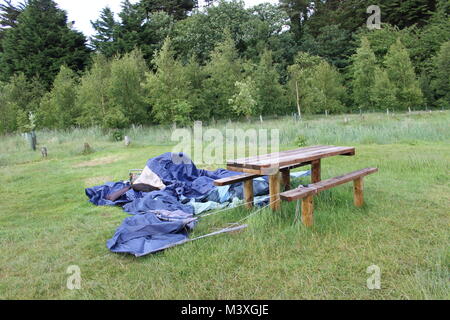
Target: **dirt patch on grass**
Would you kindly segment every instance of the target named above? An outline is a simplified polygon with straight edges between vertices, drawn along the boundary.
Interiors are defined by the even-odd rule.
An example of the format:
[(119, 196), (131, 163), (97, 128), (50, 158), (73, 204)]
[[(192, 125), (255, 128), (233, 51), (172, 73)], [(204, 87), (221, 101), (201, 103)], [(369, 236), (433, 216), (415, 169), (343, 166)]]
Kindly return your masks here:
[(108, 156), (110, 157), (105, 157), (92, 160), (79, 163), (73, 166), (73, 168), (96, 167), (94, 166), (96, 166), (114, 163), (115, 162), (121, 159), (121, 157), (119, 156)]

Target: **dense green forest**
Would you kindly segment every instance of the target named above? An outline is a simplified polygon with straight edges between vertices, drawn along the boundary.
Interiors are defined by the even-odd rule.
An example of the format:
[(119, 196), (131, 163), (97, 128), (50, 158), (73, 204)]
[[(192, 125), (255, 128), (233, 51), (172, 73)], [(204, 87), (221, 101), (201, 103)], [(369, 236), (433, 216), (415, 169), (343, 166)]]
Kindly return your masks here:
[(118, 16), (107, 7), (92, 24), (95, 34), (89, 39), (71, 27), (65, 12), (52, 0), (30, 0), (20, 3), (3, 0), (0, 9), (0, 133), (25, 132), (38, 128), (65, 129), (77, 126), (85, 127), (122, 128), (132, 125), (173, 124), (186, 125), (196, 120), (230, 119), (242, 117), (281, 115), (297, 113), (315, 113), (366, 112), (450, 107), (450, 0), (377, 0), (381, 10), (381, 29), (368, 29), (366, 22), (370, 15), (367, 10), (374, 0), (282, 0), (276, 5), (267, 3), (248, 8), (242, 0), (206, 1), (206, 6), (199, 7), (196, 0), (142, 0), (134, 4), (124, 0)]

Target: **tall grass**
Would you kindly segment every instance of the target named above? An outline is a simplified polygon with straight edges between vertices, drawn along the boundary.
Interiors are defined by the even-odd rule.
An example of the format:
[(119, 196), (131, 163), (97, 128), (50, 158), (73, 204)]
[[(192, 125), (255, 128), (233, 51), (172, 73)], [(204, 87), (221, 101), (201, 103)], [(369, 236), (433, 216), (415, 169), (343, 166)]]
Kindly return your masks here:
[[(220, 130), (225, 136), (226, 129), (278, 129), (280, 133), (280, 147), (293, 146), (300, 135), (307, 145), (326, 144), (342, 145), (355, 144), (391, 144), (395, 143), (416, 144), (422, 142), (438, 142), (450, 140), (450, 111), (439, 111), (431, 113), (405, 114), (388, 115), (384, 114), (346, 115), (323, 117), (311, 117), (299, 122), (290, 117), (284, 117), (263, 121), (252, 121), (232, 122), (222, 121), (204, 126), (204, 130), (211, 128)], [(38, 142), (38, 149), (43, 146), (47, 147), (51, 158), (60, 158), (69, 157), (81, 154), (85, 142), (89, 143), (96, 152), (111, 151), (123, 147), (123, 143), (115, 141), (112, 132), (95, 128), (77, 129), (60, 131), (42, 130), (37, 132)], [(32, 162), (40, 159), (40, 153), (31, 151), (28, 141), (21, 134), (15, 134), (0, 137), (0, 166)], [(122, 132), (131, 138), (133, 147), (154, 146), (168, 146), (177, 144), (171, 139), (173, 128), (166, 126), (134, 126)]]

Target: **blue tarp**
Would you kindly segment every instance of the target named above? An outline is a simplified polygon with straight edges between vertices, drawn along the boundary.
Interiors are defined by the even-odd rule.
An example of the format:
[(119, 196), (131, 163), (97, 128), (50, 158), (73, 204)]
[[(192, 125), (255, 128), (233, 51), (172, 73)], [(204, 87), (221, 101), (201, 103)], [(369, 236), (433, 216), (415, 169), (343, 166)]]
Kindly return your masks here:
[[(224, 187), (214, 187), (214, 180), (241, 174), (221, 169), (215, 171), (199, 170), (184, 153), (177, 154), (167, 153), (147, 161), (147, 167), (157, 175), (166, 184), (166, 189), (147, 193), (131, 190), (114, 202), (105, 199), (108, 195), (129, 186), (129, 182), (110, 182), (104, 185), (86, 189), (86, 194), (94, 205), (107, 206), (119, 205), (132, 216), (124, 220), (123, 224), (118, 228), (113, 238), (107, 242), (107, 247), (113, 252), (128, 253), (141, 256), (160, 251), (187, 240), (189, 231), (193, 229), (196, 223), (196, 215), (208, 210), (225, 207), (229, 205), (233, 206), (237, 199), (243, 199), (243, 184), (240, 183)], [(268, 201), (266, 196), (269, 192), (269, 186), (267, 177), (254, 179), (254, 192), (256, 197), (260, 196), (258, 203), (265, 205)]]
[(240, 174), (222, 169), (213, 172), (211, 171), (197, 169), (190, 159), (182, 153), (178, 154), (167, 153), (149, 160), (147, 165), (163, 182), (167, 186), (164, 190), (145, 193), (131, 190), (114, 202), (105, 199), (110, 194), (130, 185), (126, 182), (111, 182), (104, 185), (86, 189), (86, 194), (92, 203), (102, 206), (121, 205), (125, 211), (133, 216), (126, 219), (116, 232), (113, 238), (107, 242), (107, 247), (113, 252), (119, 252), (128, 253), (140, 256), (160, 251), (174, 244), (188, 239), (188, 233), (195, 225), (194, 214), (212, 208), (211, 204), (224, 204), (237, 194), (242, 193), (237, 184), (235, 193), (234, 186), (230, 186), (225, 189), (215, 187), (213, 183), (215, 180)]
[(148, 214), (136, 215), (125, 219), (121, 226), (117, 230), (113, 238), (107, 241), (107, 246), (112, 252), (119, 253), (129, 253), (133, 254), (137, 257), (143, 256), (152, 253), (158, 252), (174, 244), (188, 239), (188, 232), (194, 227), (196, 219), (192, 215), (188, 215), (182, 212), (175, 212), (170, 215), (170, 219), (165, 219), (164, 216), (160, 216), (154, 212), (149, 212)]

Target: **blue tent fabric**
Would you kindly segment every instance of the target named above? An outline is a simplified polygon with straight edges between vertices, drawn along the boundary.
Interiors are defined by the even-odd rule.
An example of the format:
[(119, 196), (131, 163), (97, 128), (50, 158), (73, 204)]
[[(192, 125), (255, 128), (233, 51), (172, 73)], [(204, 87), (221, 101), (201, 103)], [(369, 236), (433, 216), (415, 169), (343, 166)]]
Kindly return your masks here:
[(194, 210), (192, 206), (183, 204), (178, 201), (177, 197), (176, 197), (164, 190), (165, 191), (156, 191), (148, 193), (144, 196), (124, 205), (124, 210), (128, 213), (133, 215), (140, 214), (144, 214), (153, 210), (160, 210), (175, 211), (179, 210), (188, 213), (193, 214)]
[(89, 199), (89, 201), (96, 205), (101, 206), (113, 206), (122, 205), (134, 201), (134, 200), (143, 196), (143, 192), (138, 192), (131, 190), (114, 202), (106, 199), (109, 194), (119, 191), (130, 185), (129, 183), (121, 182), (109, 182), (104, 185), (86, 189), (85, 192)]
[[(223, 169), (212, 171), (198, 169), (186, 154), (167, 153), (148, 160), (147, 165), (163, 182), (167, 186), (164, 190), (149, 192), (136, 192), (132, 189), (114, 202), (105, 199), (108, 195), (130, 185), (129, 182), (109, 182), (104, 185), (86, 189), (86, 195), (93, 204), (101, 206), (123, 206), (124, 211), (131, 215), (122, 224), (117, 230), (113, 238), (107, 241), (107, 246), (112, 252), (133, 254), (138, 257), (157, 252), (189, 240), (188, 235), (197, 223), (195, 216), (206, 211), (229, 206), (234, 207), (237, 203), (237, 199), (243, 199), (243, 183), (222, 187), (214, 187), (214, 180), (241, 174)], [(268, 201), (269, 185), (267, 177), (254, 179), (254, 193), (258, 204), (265, 205)]]
[(113, 238), (107, 241), (107, 246), (113, 253), (130, 253), (138, 257), (158, 252), (169, 246), (179, 242), (188, 240), (188, 233), (196, 220), (195, 218), (186, 218), (183, 214), (179, 219), (175, 219), (172, 214), (170, 221), (165, 221), (158, 218), (156, 214), (151, 212), (146, 214), (133, 216), (125, 219), (121, 226), (117, 230)]

